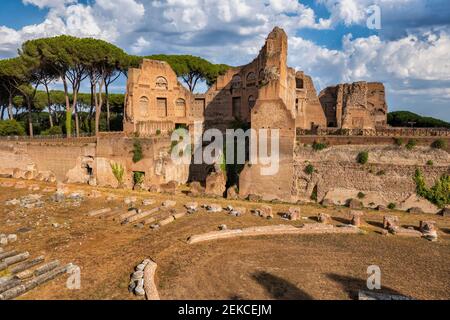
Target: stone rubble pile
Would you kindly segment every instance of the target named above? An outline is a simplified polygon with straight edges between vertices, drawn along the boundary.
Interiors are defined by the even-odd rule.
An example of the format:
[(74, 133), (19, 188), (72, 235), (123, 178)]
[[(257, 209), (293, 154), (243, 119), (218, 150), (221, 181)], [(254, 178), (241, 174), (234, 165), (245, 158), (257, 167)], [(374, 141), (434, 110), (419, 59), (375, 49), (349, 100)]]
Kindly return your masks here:
[(144, 284), (144, 270), (146, 267), (151, 261), (150, 259), (145, 259), (145, 260), (140, 263), (140, 264), (136, 266), (135, 270), (131, 275), (130, 283), (129, 284), (128, 289), (130, 293), (133, 293), (138, 296), (143, 296), (145, 295)]

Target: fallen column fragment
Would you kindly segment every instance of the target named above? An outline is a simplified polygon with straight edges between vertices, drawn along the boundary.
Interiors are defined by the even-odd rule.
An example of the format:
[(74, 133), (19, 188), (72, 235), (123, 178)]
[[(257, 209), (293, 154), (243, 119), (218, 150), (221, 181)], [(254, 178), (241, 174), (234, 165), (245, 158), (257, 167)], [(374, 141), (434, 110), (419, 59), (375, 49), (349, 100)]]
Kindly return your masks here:
[(158, 207), (153, 209), (145, 211), (141, 213), (136, 214), (126, 219), (122, 222), (124, 224), (131, 223), (145, 218), (152, 214), (153, 214), (159, 211), (161, 209)]
[(346, 226), (336, 227), (332, 225), (320, 224), (306, 224), (302, 227), (296, 227), (289, 225), (265, 226), (257, 227), (252, 227), (241, 229), (229, 229), (190, 236), (187, 241), (189, 244), (218, 239), (223, 239), (244, 236), (275, 235), (292, 234), (324, 234), (329, 233), (352, 234), (360, 233), (358, 232), (362, 231), (358, 228), (350, 226)]

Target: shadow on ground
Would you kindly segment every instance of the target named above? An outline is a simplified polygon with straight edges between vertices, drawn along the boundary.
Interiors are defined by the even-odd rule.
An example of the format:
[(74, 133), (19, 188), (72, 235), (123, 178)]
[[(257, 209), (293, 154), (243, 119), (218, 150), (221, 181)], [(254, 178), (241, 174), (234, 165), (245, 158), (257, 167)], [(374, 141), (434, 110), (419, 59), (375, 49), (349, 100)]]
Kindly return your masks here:
[[(366, 280), (364, 280), (352, 277), (340, 275), (338, 274), (330, 273), (326, 276), (333, 281), (339, 284), (342, 288), (347, 294), (350, 299), (357, 300), (358, 298), (358, 290), (368, 291), (367, 284)], [(403, 294), (391, 288), (383, 286), (381, 289), (376, 291), (379, 293), (395, 295), (403, 295)]]
[(251, 275), (259, 284), (263, 286), (273, 299), (282, 300), (313, 300), (312, 296), (311, 296), (293, 284), (288, 281), (284, 279), (266, 272), (258, 272)]

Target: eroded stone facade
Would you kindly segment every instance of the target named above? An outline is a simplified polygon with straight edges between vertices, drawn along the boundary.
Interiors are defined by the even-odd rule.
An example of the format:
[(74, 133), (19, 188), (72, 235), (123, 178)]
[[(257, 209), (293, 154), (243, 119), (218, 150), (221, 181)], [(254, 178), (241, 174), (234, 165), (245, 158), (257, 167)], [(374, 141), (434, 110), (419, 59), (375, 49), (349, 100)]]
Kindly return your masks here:
[(334, 87), (328, 87), (321, 92), (319, 98), (324, 110), (327, 120), (327, 126), (345, 129), (370, 129), (385, 128), (387, 125), (387, 106), (385, 96), (385, 89), (383, 83), (373, 82), (357, 82), (350, 84), (341, 84)]

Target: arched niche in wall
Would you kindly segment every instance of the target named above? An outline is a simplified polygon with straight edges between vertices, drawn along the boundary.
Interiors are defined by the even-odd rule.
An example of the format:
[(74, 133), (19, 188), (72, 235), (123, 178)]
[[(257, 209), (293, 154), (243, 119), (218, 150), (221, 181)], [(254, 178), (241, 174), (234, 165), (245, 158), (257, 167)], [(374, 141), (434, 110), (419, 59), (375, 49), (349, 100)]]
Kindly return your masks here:
[(254, 87), (256, 84), (257, 78), (255, 73), (254, 72), (250, 72), (247, 74), (246, 81), (246, 86), (249, 87)]
[(167, 79), (161, 76), (160, 76), (156, 78), (156, 88), (162, 90), (168, 90), (168, 83)]
[(250, 109), (253, 109), (254, 105), (255, 107), (256, 102), (256, 98), (252, 95), (250, 95), (248, 99), (248, 104)]
[(175, 101), (175, 116), (178, 117), (185, 117), (186, 115), (186, 103), (185, 99), (181, 98), (180, 98)]
[(147, 96), (142, 96), (139, 100), (139, 113), (141, 117), (148, 117), (149, 115), (149, 109), (150, 107), (149, 102), (149, 98), (145, 97)]
[(240, 75), (234, 75), (232, 78), (232, 88), (237, 89), (241, 88), (242, 84), (242, 80)]

